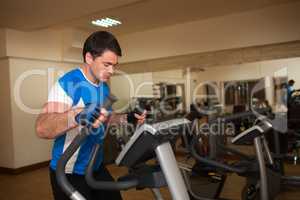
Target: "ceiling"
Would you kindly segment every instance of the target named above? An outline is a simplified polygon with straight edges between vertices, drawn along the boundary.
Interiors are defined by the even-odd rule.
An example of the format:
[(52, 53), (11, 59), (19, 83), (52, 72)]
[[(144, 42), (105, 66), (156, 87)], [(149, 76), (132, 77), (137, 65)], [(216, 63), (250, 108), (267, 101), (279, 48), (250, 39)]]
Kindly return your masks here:
[(253, 0), (249, 1), (241, 0), (149, 0), (84, 0), (28, 0), (24, 1), (16, 0), (1, 0), (0, 7), (0, 27), (6, 27), (20, 30), (29, 31), (45, 28), (54, 27), (73, 27), (91, 31), (101, 29), (90, 24), (90, 20), (106, 17), (112, 17), (122, 21), (123, 25), (106, 29), (120, 35), (171, 25), (197, 20), (202, 20), (210, 18), (258, 9), (279, 4), (294, 2), (300, 0)]
[(68, 21), (76, 19), (80, 19), (86, 16), (95, 16), (107, 10), (112, 9), (117, 9), (122, 6), (131, 4), (140, 1), (140, 0), (72, 0), (0, 0), (0, 27), (7, 27), (16, 29), (27, 30), (32, 30), (45, 28), (62, 24)]

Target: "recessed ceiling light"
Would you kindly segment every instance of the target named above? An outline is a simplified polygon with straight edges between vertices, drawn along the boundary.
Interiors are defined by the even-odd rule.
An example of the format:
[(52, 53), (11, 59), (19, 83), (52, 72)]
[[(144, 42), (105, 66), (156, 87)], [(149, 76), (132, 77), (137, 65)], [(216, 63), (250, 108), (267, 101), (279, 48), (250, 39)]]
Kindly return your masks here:
[(95, 20), (94, 19), (91, 23), (96, 26), (99, 26), (107, 28), (109, 27), (116, 26), (122, 24), (120, 21), (110, 18), (106, 17), (108, 18), (99, 19)]

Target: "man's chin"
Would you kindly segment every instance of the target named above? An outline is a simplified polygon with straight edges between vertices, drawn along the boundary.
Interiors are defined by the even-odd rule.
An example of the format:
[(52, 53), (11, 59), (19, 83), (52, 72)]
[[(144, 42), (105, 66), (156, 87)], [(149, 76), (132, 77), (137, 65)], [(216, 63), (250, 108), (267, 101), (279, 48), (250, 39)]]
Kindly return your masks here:
[(101, 82), (105, 82), (109, 81), (110, 78), (109, 77), (107, 78), (101, 78)]

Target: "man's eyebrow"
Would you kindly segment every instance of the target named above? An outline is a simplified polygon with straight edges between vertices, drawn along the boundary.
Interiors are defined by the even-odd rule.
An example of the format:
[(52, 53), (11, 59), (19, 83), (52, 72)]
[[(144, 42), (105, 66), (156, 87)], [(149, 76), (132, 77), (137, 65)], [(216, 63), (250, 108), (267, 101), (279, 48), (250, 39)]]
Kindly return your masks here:
[(103, 63), (110, 65), (111, 65), (115, 66), (119, 64), (118, 62), (114, 64), (115, 63), (107, 62), (104, 61)]

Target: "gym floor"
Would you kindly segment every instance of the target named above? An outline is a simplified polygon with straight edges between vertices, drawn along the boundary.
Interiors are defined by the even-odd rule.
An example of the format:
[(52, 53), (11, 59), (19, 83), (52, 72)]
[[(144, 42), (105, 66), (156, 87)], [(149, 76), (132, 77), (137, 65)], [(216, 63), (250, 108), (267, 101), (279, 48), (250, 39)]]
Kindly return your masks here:
[[(52, 200), (51, 190), (48, 175), (48, 168), (43, 168), (37, 170), (17, 175), (6, 175), (0, 174), (0, 194), (1, 200), (36, 200), (34, 199), (43, 200)], [(227, 178), (224, 189), (222, 193), (222, 197), (231, 199), (236, 200), (240, 199), (240, 192), (244, 184), (244, 179), (234, 174), (230, 174)], [(126, 200), (152, 200), (153, 198), (152, 194), (149, 190), (137, 191), (133, 189), (122, 193), (123, 199)], [(278, 199), (281, 200), (299, 200), (300, 193), (300, 189), (293, 189), (288, 191), (281, 194)], [(300, 175), (300, 165), (286, 165), (287, 174)], [(110, 172), (116, 177), (126, 173), (126, 168), (118, 168), (114, 166), (108, 166)], [(167, 189), (162, 189), (162, 193), (166, 200), (171, 200), (170, 196)]]

